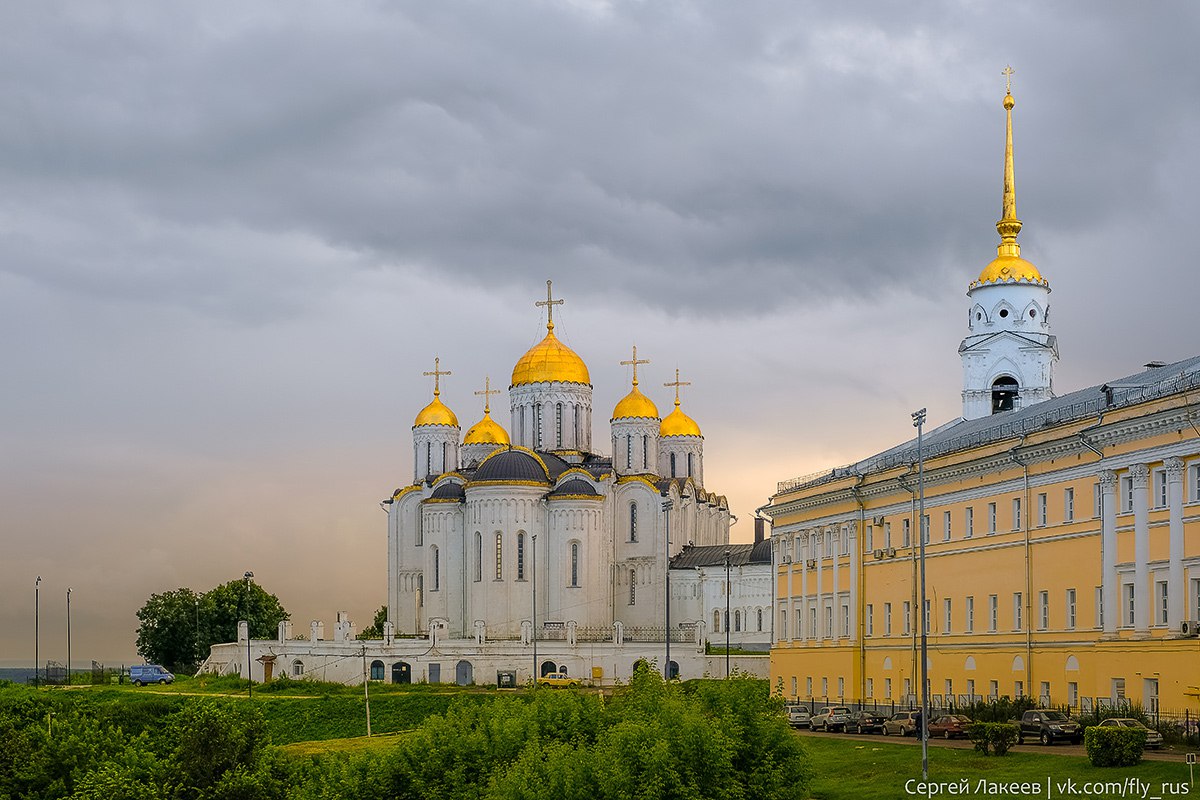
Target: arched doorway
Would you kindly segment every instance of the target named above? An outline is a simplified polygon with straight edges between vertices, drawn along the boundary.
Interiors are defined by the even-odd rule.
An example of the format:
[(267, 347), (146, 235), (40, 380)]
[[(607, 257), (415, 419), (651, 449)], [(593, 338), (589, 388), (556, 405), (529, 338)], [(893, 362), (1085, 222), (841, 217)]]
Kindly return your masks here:
[(552, 661), (544, 661), (541, 665), (539, 671), (539, 676), (544, 677), (549, 674), (553, 673), (557, 671), (557, 665)]
[(992, 383), (992, 414), (1015, 410), (1019, 389), (1017, 381), (1010, 376), (1001, 376)]
[(384, 663), (380, 660), (373, 660), (370, 665), (369, 679), (373, 681), (383, 681), (385, 677), (385, 668)]
[(456, 664), (455, 677), (455, 683), (460, 686), (465, 686), (473, 684), (473, 667), (470, 661), (461, 660)]
[(392, 675), (391, 680), (393, 684), (411, 684), (411, 665), (406, 662), (401, 661), (393, 664), (391, 669)]

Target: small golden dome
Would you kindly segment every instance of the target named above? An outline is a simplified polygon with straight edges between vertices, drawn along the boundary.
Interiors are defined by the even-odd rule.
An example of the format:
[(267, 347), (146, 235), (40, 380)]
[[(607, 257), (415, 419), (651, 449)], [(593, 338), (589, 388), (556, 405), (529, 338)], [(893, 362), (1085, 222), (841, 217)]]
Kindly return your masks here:
[(414, 422), (413, 427), (417, 427), (431, 425), (458, 426), (458, 421), (455, 415), (440, 399), (436, 392), (433, 401), (420, 411)]
[(486, 412), (483, 419), (470, 428), (463, 440), (463, 444), (487, 444), (506, 445), (510, 444), (510, 439), (506, 431), (490, 417), (490, 413)]
[(635, 382), (630, 393), (621, 400), (616, 406), (613, 413), (613, 420), (635, 418), (647, 418), (656, 419), (660, 417), (656, 406), (648, 397), (641, 393)]
[(524, 354), (513, 368), (511, 386), (518, 386), (546, 382), (554, 382), (590, 384), (590, 376), (586, 365), (580, 357), (556, 337), (551, 323), (544, 339)]
[(972, 287), (987, 284), (1015, 282), (1032, 283), (1046, 286), (1048, 282), (1044, 279), (1038, 269), (1030, 262), (1018, 256), (1006, 255), (1000, 255), (985, 267)]
[(680, 409), (678, 400), (676, 400), (675, 408), (667, 417), (662, 420), (660, 427), (660, 437), (681, 436), (692, 436), (701, 437), (702, 433), (697, 423)]

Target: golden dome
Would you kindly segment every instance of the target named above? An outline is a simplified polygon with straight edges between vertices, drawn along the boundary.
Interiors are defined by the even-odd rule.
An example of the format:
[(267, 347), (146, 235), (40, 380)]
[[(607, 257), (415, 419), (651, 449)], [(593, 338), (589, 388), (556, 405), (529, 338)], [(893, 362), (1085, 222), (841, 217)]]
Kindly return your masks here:
[(633, 418), (649, 418), (656, 419), (660, 417), (656, 406), (648, 397), (641, 393), (635, 382), (630, 393), (623, 398), (616, 406), (613, 413), (613, 420)]
[(1032, 263), (1018, 256), (1010, 255), (998, 255), (981, 273), (978, 279), (972, 286), (994, 283), (1021, 282), (1043, 285), (1048, 283)]
[(590, 384), (590, 376), (586, 365), (579, 356), (555, 337), (552, 323), (547, 326), (547, 334), (543, 340), (528, 351), (522, 356), (513, 369), (511, 385), (518, 386), (544, 382), (554, 382)]
[(675, 408), (660, 424), (660, 437), (681, 436), (692, 436), (701, 437), (702, 433), (697, 423), (680, 409), (678, 398), (675, 402)]
[(436, 393), (432, 402), (422, 409), (414, 421), (413, 428), (428, 425), (441, 425), (457, 427), (458, 421), (455, 415), (439, 398)]
[(470, 428), (463, 440), (463, 444), (487, 444), (506, 445), (510, 444), (510, 439), (506, 431), (490, 417), (490, 413), (486, 412), (483, 419)]

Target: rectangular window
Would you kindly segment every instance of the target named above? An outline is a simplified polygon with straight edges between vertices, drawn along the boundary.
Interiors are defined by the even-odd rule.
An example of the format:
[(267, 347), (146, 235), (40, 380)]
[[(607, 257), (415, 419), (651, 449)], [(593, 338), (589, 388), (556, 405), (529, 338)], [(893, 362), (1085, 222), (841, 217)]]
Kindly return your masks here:
[(927, 514), (922, 516), (922, 541), (924, 544), (928, 544), (930, 540), (930, 516)]
[[(787, 640), (787, 611), (781, 608), (780, 613), (780, 621), (779, 640)], [(632, 603), (632, 596), (631, 601)]]
[(1200, 463), (1190, 466), (1191, 478), (1192, 502), (1200, 502)]
[(1012, 502), (1012, 530), (1021, 530), (1023, 527), (1022, 512), (1022, 503), (1021, 498), (1014, 498)]
[(1068, 682), (1067, 686), (1068, 690), (1068, 705), (1072, 708), (1077, 708), (1079, 705), (1079, 699), (1078, 682)]
[(866, 604), (864, 616), (864, 628), (866, 636), (873, 636), (873, 604)]
[(952, 602), (950, 598), (946, 598), (944, 601), (944, 626), (943, 633), (948, 634), (952, 631)]
[(1077, 606), (1076, 590), (1072, 588), (1066, 590), (1066, 614), (1067, 628), (1071, 630), (1075, 629), (1076, 625), (1076, 604)]
[[(629, 572), (629, 604), (633, 606), (636, 602), (636, 572), (632, 568)], [(786, 615), (781, 611), (781, 621), (783, 624), (783, 634), (786, 635)]]
[(821, 687), (822, 697), (828, 698), (828, 677), (821, 677)]
[(795, 609), (795, 621), (794, 638), (803, 638), (802, 615), (802, 609)]
[(791, 676), (791, 693), (792, 697), (797, 697), (798, 680), (796, 676)]
[(495, 580), (503, 580), (503, 536), (498, 531), (495, 535)]
[(832, 557), (834, 550), (834, 544), (837, 534), (833, 533), (826, 533), (824, 537), (824, 556), (828, 558)]
[(849, 638), (849, 606), (846, 604), (842, 604), (840, 618), (841, 628), (840, 635), (844, 638)]
[(974, 626), (974, 596), (967, 596), (965, 599), (965, 632), (972, 633)]
[(952, 679), (946, 678), (944, 684), (944, 692), (948, 703), (953, 699), (953, 683)]
[(849, 531), (843, 531), (839, 541), (839, 554), (843, 556), (849, 555), (850, 534)]
[(1096, 518), (1100, 518), (1102, 511), (1102, 491), (1100, 483), (1096, 483), (1093, 487), (1094, 512), (1093, 515)]
[(517, 580), (525, 580), (525, 533), (518, 533), (517, 540)]
[(892, 604), (888, 602), (884, 604), (884, 636), (890, 636), (892, 631)]
[(1135, 625), (1135, 588), (1133, 584), (1124, 584), (1123, 588), (1125, 600), (1126, 611), (1125, 620), (1126, 626), (1131, 627)]
[(1168, 491), (1167, 474), (1165, 469), (1158, 469), (1154, 471), (1154, 495), (1156, 508), (1166, 508), (1168, 505)]
[(1013, 593), (1013, 630), (1022, 630), (1022, 613), (1023, 595), (1020, 591)]
[(911, 678), (903, 678), (903, 692), (906, 699), (911, 697)]
[(825, 639), (833, 639), (833, 623), (832, 625), (833, 610), (831, 606), (826, 606), (824, 609), (824, 619)]
[(869, 552), (873, 551), (874, 535), (874, 525), (867, 525), (865, 529), (864, 544), (864, 552)]
[(1102, 587), (1095, 587), (1095, 601), (1094, 605), (1095, 609), (1095, 628), (1102, 628), (1104, 624), (1104, 617), (1103, 594)]
[(971, 703), (975, 701), (975, 679), (967, 679), (967, 695)]
[(998, 629), (998, 595), (993, 594), (989, 596), (989, 631), (994, 632)]
[(1048, 499), (1046, 493), (1040, 493), (1037, 497), (1037, 523), (1039, 527), (1045, 527), (1048, 523)]
[(813, 680), (811, 676), (806, 678), (806, 694), (808, 697), (812, 697), (813, 691)]
[(1192, 579), (1192, 585), (1193, 589), (1192, 594), (1192, 612), (1191, 619), (1196, 619), (1200, 618), (1200, 579)]
[(1020, 680), (1016, 680), (1014, 683), (1014, 698), (1022, 698), (1024, 695), (1024, 683)]
[(1130, 513), (1133, 509), (1133, 484), (1131, 476), (1126, 475), (1121, 477), (1119, 481), (1119, 493), (1122, 513)]
[(884, 699), (891, 699), (892, 695), (892, 678), (887, 677), (884, 679), (885, 687), (885, 695)]
[(873, 678), (869, 677), (866, 680), (866, 695), (868, 699), (874, 698), (873, 687)]
[(911, 544), (911, 526), (909, 518), (902, 520), (902, 547), (909, 547)]
[(1064, 489), (1064, 522), (1072, 522), (1074, 519), (1074, 489), (1070, 487)]
[(1040, 591), (1038, 600), (1039, 604), (1039, 619), (1038, 624), (1040, 630), (1047, 630), (1049, 626), (1049, 606), (1048, 591)]
[(903, 634), (907, 635), (911, 633), (912, 620), (911, 605), (910, 601), (904, 601), (902, 605), (902, 616)]
[(817, 638), (819, 635), (817, 624), (817, 610), (815, 606), (810, 608), (808, 635), (813, 638)]
[(844, 688), (844, 677), (838, 677), (837, 681), (838, 693), (838, 697), (839, 699), (843, 698), (845, 693)]
[(989, 697), (993, 699), (998, 697), (998, 680), (990, 680), (989, 683)]
[(988, 534), (994, 534), (997, 529), (997, 508), (996, 503), (993, 502), (988, 504)]
[(577, 542), (572, 542), (570, 548), (570, 556), (571, 560), (570, 569), (570, 586), (575, 587), (579, 587), (579, 568), (580, 544)]
[(973, 538), (973, 507), (968, 507), (965, 509), (964, 530), (964, 538)]
[(950, 541), (952, 537), (952, 515), (950, 511), (945, 511), (943, 514), (943, 541)]
[(1125, 678), (1111, 678), (1111, 698), (1115, 704), (1126, 699)]
[(884, 548), (889, 550), (892, 546), (891, 525), (890, 522), (884, 522)]
[(1166, 625), (1168, 621), (1169, 600), (1168, 593), (1168, 583), (1165, 581), (1157, 581), (1155, 585), (1156, 587), (1156, 597), (1157, 601), (1156, 605), (1157, 619), (1158, 624), (1162, 625)]

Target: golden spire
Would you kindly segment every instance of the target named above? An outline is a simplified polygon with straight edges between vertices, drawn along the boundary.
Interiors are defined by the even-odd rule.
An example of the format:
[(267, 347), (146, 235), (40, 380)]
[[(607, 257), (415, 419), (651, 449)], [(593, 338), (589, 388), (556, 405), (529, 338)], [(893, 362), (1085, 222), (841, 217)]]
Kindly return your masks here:
[(632, 352), (632, 359), (619, 362), (622, 365), (633, 365), (633, 377), (632, 384), (634, 387), (638, 386), (637, 371), (637, 366), (640, 364), (647, 364), (652, 363), (648, 360), (638, 359), (637, 354), (637, 349), (636, 345), (633, 345)]
[(490, 395), (497, 394), (501, 394), (501, 390), (490, 390), (490, 376), (485, 376), (485, 390), (473, 392), (477, 396), (485, 396), (485, 416), (490, 414)]
[(534, 306), (541, 307), (545, 306), (547, 309), (547, 330), (552, 333), (554, 329), (554, 324), (552, 318), (553, 305), (562, 305), (565, 301), (561, 299), (555, 300), (552, 297), (552, 281), (547, 279), (547, 299), (544, 301), (536, 301)]
[(675, 369), (675, 381), (664, 383), (665, 387), (675, 387), (675, 397), (674, 404), (677, 409), (680, 405), (680, 387), (691, 385), (691, 382), (684, 382), (680, 381), (680, 372), (678, 368)]
[(996, 225), (997, 230), (1001, 237), (1001, 242), (997, 249), (998, 256), (1007, 256), (1020, 257), (1020, 246), (1015, 239), (1023, 226), (1016, 214), (1012, 121), (1012, 108), (1016, 104), (1011, 94), (1011, 77), (1015, 72), (1009, 65), (1002, 72), (1006, 79), (1006, 95), (1003, 102), (1006, 113), (1006, 138), (1003, 187), (1002, 218)]
[(451, 375), (453, 372), (440, 370), (440, 357), (435, 357), (435, 370), (423, 372), (423, 376), (431, 376), (435, 377), (435, 382), (434, 397), (436, 398), (440, 396), (440, 376), (445, 375)]

